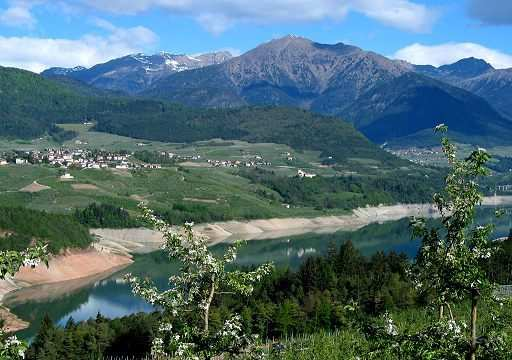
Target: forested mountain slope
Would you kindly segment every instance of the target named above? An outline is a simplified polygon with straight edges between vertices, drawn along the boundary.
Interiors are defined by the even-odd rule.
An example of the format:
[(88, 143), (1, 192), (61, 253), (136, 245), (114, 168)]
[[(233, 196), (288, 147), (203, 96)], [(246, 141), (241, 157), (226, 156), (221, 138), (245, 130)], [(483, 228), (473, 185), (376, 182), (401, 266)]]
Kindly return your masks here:
[(448, 125), (451, 137), (461, 142), (491, 145), (506, 144), (511, 142), (512, 136), (512, 122), (501, 115), (495, 110), (483, 99), (456, 87), (441, 82), (437, 80), (411, 73), (407, 73), (365, 94), (346, 110), (346, 117), (371, 140), (380, 143), (392, 140), (399, 142), (401, 137), (408, 137), (407, 141), (420, 144), (433, 137), (433, 132), (429, 130), (441, 123)]
[(173, 142), (197, 141), (215, 138), (232, 139), (239, 139), (251, 142), (265, 142), (286, 144), (296, 149), (320, 151), (323, 158), (337, 163), (354, 158), (363, 158), (398, 164), (403, 163), (366, 139), (361, 133), (348, 124), (338, 118), (318, 115), (301, 109), (268, 107), (247, 107), (235, 109), (207, 109), (197, 110), (175, 105), (160, 104), (160, 108), (151, 110), (148, 108), (155, 103), (148, 103), (144, 106), (134, 104), (134, 108), (127, 108), (125, 113), (105, 113), (100, 116), (96, 129), (102, 131), (139, 138)]
[(432, 66), (415, 66), (415, 70), (420, 73), (427, 75), (464, 89), (484, 98), (493, 106), (498, 110), (502, 112), (505, 116), (512, 117), (512, 69), (495, 69), (488, 63), (481, 59), (471, 58), (466, 58), (452, 64), (441, 66), (437, 68)]
[(40, 136), (48, 132), (56, 131), (54, 124), (85, 121), (97, 121), (97, 130), (146, 139), (180, 142), (189, 142), (214, 138), (240, 139), (252, 142), (270, 142), (287, 144), (297, 149), (321, 150), (323, 158), (332, 157), (331, 161), (341, 161), (352, 157), (370, 159), (393, 163), (403, 163), (398, 159), (375, 146), (350, 125), (337, 118), (314, 115), (306, 111), (297, 109), (279, 108), (206, 109), (194, 109), (163, 102), (110, 95), (106, 96), (103, 91), (97, 94), (85, 85), (57, 82), (26, 71), (4, 68), (0, 70), (0, 136), (29, 138)]

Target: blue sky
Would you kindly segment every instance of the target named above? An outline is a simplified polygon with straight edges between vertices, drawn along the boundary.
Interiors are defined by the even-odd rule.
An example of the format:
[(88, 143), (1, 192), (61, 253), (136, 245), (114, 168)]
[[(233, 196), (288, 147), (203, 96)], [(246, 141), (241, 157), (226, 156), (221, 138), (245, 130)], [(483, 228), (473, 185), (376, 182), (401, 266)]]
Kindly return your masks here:
[(484, 58), (496, 67), (512, 67), (512, 0), (462, 0), (452, 1), (428, 0), (182, 0), (0, 0), (0, 65), (13, 66), (39, 71), (50, 66), (88, 66), (134, 52), (150, 53), (162, 51), (190, 54), (225, 49), (238, 53), (246, 51), (265, 41), (288, 34), (300, 35), (322, 43), (345, 42), (392, 57), (400, 58), (412, 62), (439, 65), (470, 56)]

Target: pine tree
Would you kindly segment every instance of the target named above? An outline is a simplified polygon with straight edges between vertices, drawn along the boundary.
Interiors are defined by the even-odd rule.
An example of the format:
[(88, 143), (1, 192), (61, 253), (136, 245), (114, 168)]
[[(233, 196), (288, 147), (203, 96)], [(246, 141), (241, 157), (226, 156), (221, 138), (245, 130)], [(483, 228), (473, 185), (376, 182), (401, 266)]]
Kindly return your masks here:
[(327, 256), (328, 261), (332, 264), (334, 265), (338, 253), (337, 249), (336, 244), (334, 241), (330, 241), (328, 245)]
[(29, 359), (45, 360), (49, 360), (58, 358), (57, 353), (57, 331), (51, 319), (47, 313), (42, 320), (40, 329), (27, 355)]
[(76, 324), (73, 318), (74, 317), (69, 317), (68, 321), (66, 322), (65, 329), (68, 330), (72, 330), (76, 328)]
[(362, 260), (361, 254), (359, 252), (353, 245), (352, 241), (349, 240), (344, 243), (341, 246), (338, 254), (336, 268), (338, 274), (342, 274), (346, 275), (351, 274), (357, 274), (361, 264)]

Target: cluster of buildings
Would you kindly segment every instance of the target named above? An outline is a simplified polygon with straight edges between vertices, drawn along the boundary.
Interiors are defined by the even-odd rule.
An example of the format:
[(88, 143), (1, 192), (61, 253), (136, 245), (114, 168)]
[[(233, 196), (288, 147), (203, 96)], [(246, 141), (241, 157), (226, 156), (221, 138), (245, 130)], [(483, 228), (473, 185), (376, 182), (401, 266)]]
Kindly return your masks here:
[(291, 153), (289, 152), (285, 152), (287, 153), (282, 154), (286, 159), (287, 161), (291, 161), (295, 160), (295, 159)]
[(512, 184), (507, 184), (505, 185), (498, 185), (496, 186), (496, 190), (499, 192), (512, 192)]
[(14, 164), (18, 165), (33, 164), (46, 164), (61, 168), (95, 169), (114, 168), (121, 169), (144, 168), (161, 168), (161, 164), (149, 164), (138, 162), (132, 159), (132, 154), (125, 152), (94, 151), (79, 149), (48, 149), (40, 151), (36, 150), (20, 152), (14, 152), (8, 156), (0, 157), (0, 165)]
[(166, 151), (160, 151), (159, 154), (160, 156), (168, 158), (173, 160), (186, 161), (194, 161), (201, 160), (201, 155), (179, 155), (175, 153)]
[(225, 167), (229, 168), (248, 167), (248, 168), (253, 167), (271, 166), (271, 162), (265, 161), (261, 156), (257, 155), (252, 159), (248, 160), (212, 160), (208, 159), (207, 162), (211, 165), (215, 167)]
[(400, 149), (390, 150), (391, 153), (399, 157), (404, 158), (418, 164), (423, 165), (427, 165), (439, 163), (444, 161), (444, 156), (441, 147), (427, 148), (423, 148), (411, 147)]

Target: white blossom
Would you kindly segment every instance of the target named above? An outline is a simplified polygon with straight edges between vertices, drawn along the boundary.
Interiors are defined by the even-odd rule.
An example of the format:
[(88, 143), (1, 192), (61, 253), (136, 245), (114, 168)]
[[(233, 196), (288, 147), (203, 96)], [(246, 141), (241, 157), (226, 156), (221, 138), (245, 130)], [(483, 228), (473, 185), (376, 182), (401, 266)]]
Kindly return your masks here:
[[(149, 281), (140, 279), (130, 274), (126, 275), (134, 293), (165, 310), (164, 314), (170, 314), (177, 320), (185, 319), (188, 314), (196, 312), (202, 316), (203, 327), (186, 325), (174, 327), (166, 321), (159, 325), (159, 334), (153, 342), (152, 351), (153, 356), (166, 354), (185, 359), (199, 359), (198, 354), (215, 348), (218, 356), (224, 353), (238, 353), (251, 344), (254, 338), (243, 333), (241, 322), (241, 316), (235, 315), (227, 320), (215, 336), (211, 336), (208, 325), (209, 312), (213, 297), (220, 288), (225, 288), (234, 294), (249, 296), (254, 290), (254, 285), (273, 270), (271, 264), (265, 264), (250, 272), (236, 271), (227, 271), (226, 266), (236, 260), (236, 253), (243, 242), (236, 242), (230, 246), (223, 256), (216, 256), (208, 249), (208, 238), (192, 232), (193, 223), (187, 222), (179, 232), (154, 215), (153, 211), (142, 205), (141, 206), (145, 219), (164, 235), (165, 241), (162, 249), (173, 259), (177, 260), (183, 265), (178, 273), (169, 277), (169, 289), (161, 292)], [(206, 357), (212, 357), (211, 353), (204, 353)], [(210, 345), (206, 349), (200, 347), (206, 344)]]

